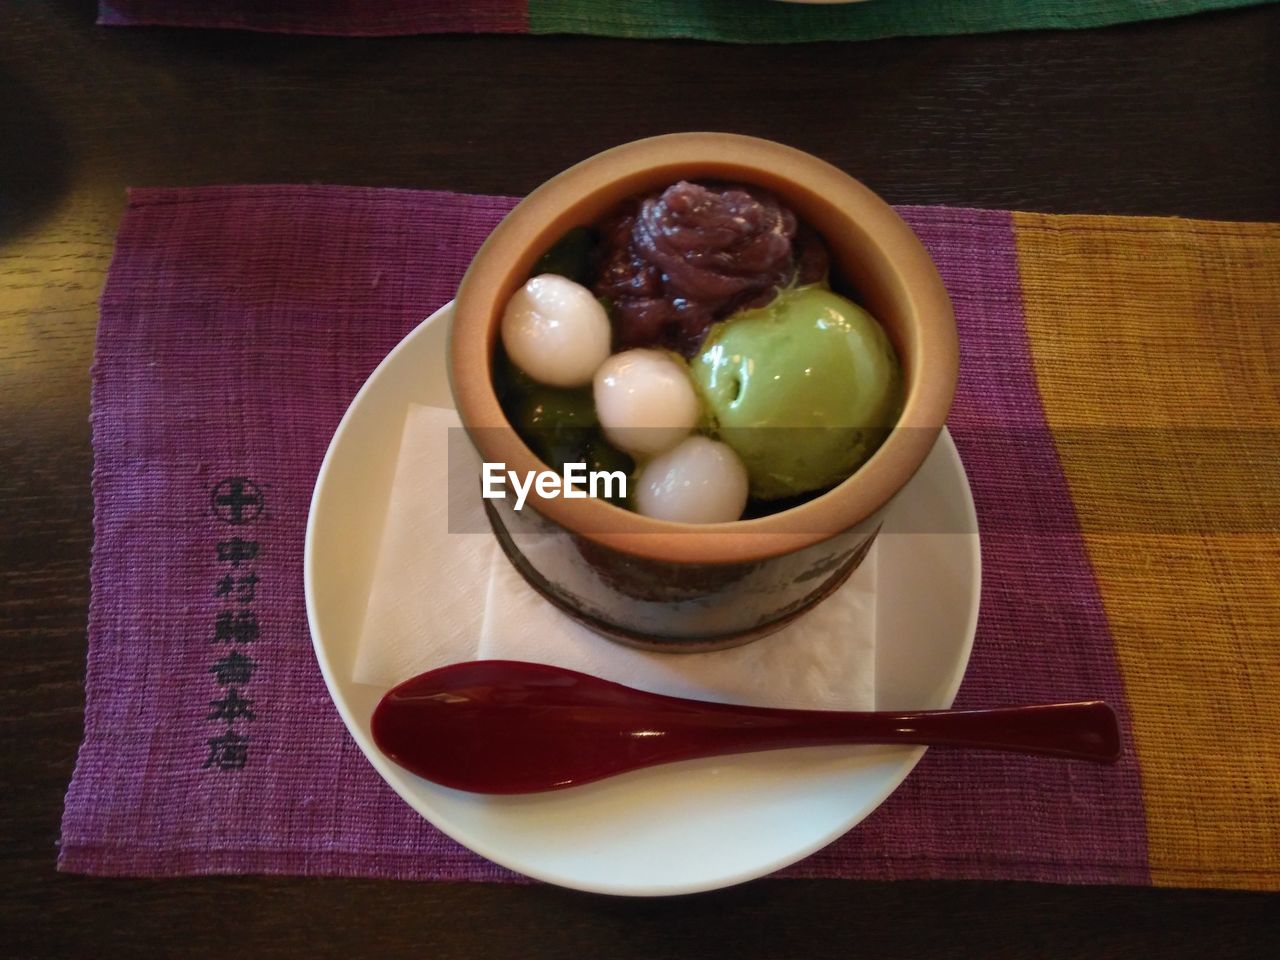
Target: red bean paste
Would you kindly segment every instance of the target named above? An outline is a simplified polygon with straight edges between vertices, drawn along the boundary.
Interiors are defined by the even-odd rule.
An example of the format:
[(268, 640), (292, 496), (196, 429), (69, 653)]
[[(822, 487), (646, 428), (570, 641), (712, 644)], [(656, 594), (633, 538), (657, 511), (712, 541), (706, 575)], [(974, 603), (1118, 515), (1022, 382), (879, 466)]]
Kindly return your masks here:
[(821, 240), (769, 192), (751, 185), (679, 182), (662, 191), (633, 200), (599, 226), (600, 247), (593, 291), (611, 303), (616, 350), (638, 347), (665, 347), (693, 357), (711, 325), (739, 310), (766, 305), (783, 286), (819, 282), (828, 272), (828, 254)]

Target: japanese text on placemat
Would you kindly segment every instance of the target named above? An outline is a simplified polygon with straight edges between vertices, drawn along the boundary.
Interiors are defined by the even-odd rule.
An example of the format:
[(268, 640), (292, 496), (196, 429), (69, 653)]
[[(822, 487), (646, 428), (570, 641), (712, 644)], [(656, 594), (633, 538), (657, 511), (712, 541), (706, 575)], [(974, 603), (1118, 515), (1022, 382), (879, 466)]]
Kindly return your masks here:
[(218, 657), (208, 669), (219, 695), (210, 701), (206, 719), (218, 732), (207, 740), (208, 751), (202, 767), (209, 770), (232, 771), (243, 769), (248, 762), (250, 739), (248, 727), (256, 717), (253, 700), (248, 696), (251, 678), (258, 665), (250, 654), (261, 633), (254, 605), (260, 580), (257, 564), (263, 545), (248, 532), (263, 514), (264, 498), (260, 485), (248, 477), (234, 476), (221, 480), (213, 489), (209, 501), (220, 532), (215, 551), (219, 574), (212, 591), (222, 607), (215, 614), (211, 630)]

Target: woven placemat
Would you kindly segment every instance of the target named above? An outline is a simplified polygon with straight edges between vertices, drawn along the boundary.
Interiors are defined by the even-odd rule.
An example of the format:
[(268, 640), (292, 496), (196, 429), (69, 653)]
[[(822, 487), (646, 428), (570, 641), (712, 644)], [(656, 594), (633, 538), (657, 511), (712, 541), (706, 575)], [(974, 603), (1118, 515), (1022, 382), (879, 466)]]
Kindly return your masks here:
[[(917, 206), (900, 209), (934, 256), (955, 305), (962, 342), (962, 372), (951, 424), (969, 475), (983, 532), (983, 596), (978, 635), (959, 707), (1103, 697), (1117, 705), (1130, 733), (1125, 759), (1115, 768), (1008, 755), (930, 751), (907, 782), (861, 826), (785, 875), (874, 878), (968, 878), (1272, 888), (1280, 887), (1280, 675), (1275, 642), (1280, 633), (1280, 451), (1280, 226), (1137, 218), (1067, 217)], [(60, 867), (86, 873), (154, 875), (245, 871), (461, 879), (512, 879), (512, 875), (444, 838), (385, 787), (346, 733), (328, 697), (311, 649), (303, 603), (302, 547), (309, 497), (325, 446), (356, 389), (398, 339), (450, 298), (474, 250), (514, 201), (508, 198), (366, 188), (258, 186), (132, 191), (103, 298), (92, 396), (95, 522), (85, 737), (64, 813)]]
[(100, 0), (98, 22), (105, 25), (153, 25), (225, 28), (354, 36), (377, 36), (441, 32), (568, 33), (633, 38), (681, 38), (750, 43), (848, 40), (1038, 29), (1073, 29), (1176, 16), (1259, 3), (1267, 0), (923, 0), (878, 0), (840, 5), (783, 3), (766, 0), (474, 0), (445, 4), (436, 0), (383, 0), (374, 4), (345, 0), (278, 0), (269, 4), (248, 0), (211, 0), (197, 4), (176, 0)]

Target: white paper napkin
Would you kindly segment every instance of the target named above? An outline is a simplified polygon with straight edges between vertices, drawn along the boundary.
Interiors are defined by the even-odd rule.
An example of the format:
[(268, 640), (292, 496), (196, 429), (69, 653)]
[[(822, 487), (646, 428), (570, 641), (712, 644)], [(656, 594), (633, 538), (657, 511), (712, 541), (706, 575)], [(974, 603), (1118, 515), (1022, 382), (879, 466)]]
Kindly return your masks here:
[(679, 696), (768, 706), (855, 709), (874, 709), (876, 548), (872, 549), (855, 574), (832, 597), (775, 635), (733, 649), (700, 654), (664, 654), (634, 650), (602, 638), (563, 615), (525, 583), (487, 533), (449, 533), (447, 494), (450, 465), (455, 473), (453, 491), (476, 490), (463, 518), (455, 512), (455, 530), (487, 530), (478, 495), (478, 460), (462, 458), (455, 444), (452, 466), (448, 454), (448, 432), (459, 424), (455, 411), (413, 405), (407, 414), (384, 532), (356, 660), (354, 680), (387, 688), (416, 674), (449, 663), (474, 659), (511, 659), (553, 663), (651, 691)]

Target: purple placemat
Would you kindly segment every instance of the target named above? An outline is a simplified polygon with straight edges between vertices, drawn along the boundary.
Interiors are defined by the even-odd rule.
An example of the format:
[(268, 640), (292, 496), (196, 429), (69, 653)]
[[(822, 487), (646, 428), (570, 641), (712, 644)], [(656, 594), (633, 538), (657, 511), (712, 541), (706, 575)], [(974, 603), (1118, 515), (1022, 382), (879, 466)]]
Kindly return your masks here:
[(270, 32), (371, 37), (439, 33), (527, 33), (530, 25), (526, 0), (265, 0), (151, 0), (99, 0), (97, 23), (107, 26), (161, 26), (242, 29)]
[(161, 25), (353, 36), (379, 36), (442, 32), (571, 33), (636, 38), (692, 38), (716, 41), (766, 43), (826, 40), (862, 40), (882, 37), (963, 34), (1010, 30), (1087, 28), (1247, 5), (1267, 0), (949, 0), (888, 0), (884, 2), (832, 4), (773, 3), (768, 0), (375, 0), (153, 0), (100, 0), (98, 23), (111, 26)]
[[(103, 299), (92, 397), (95, 517), (85, 739), (66, 803), (59, 863), (62, 870), (119, 875), (259, 872), (482, 880), (516, 878), (438, 834), (384, 786), (344, 730), (313, 660), (303, 606), (302, 542), (312, 483), (332, 431), (364, 378), (406, 332), (451, 297), (472, 252), (514, 201), (504, 198), (342, 187), (265, 186), (132, 191)], [(1111, 642), (1053, 445), (1045, 426), (1028, 354), (1010, 213), (944, 208), (904, 208), (942, 272), (957, 310), (965, 359), (953, 423), (984, 524), (984, 584), (978, 642), (957, 706), (1103, 696), (1125, 709)], [(783, 875), (823, 877), (1028, 879), (1064, 882), (1149, 883), (1144, 815), (1133, 750), (1114, 769), (995, 754), (929, 753), (903, 787), (860, 827)]]

